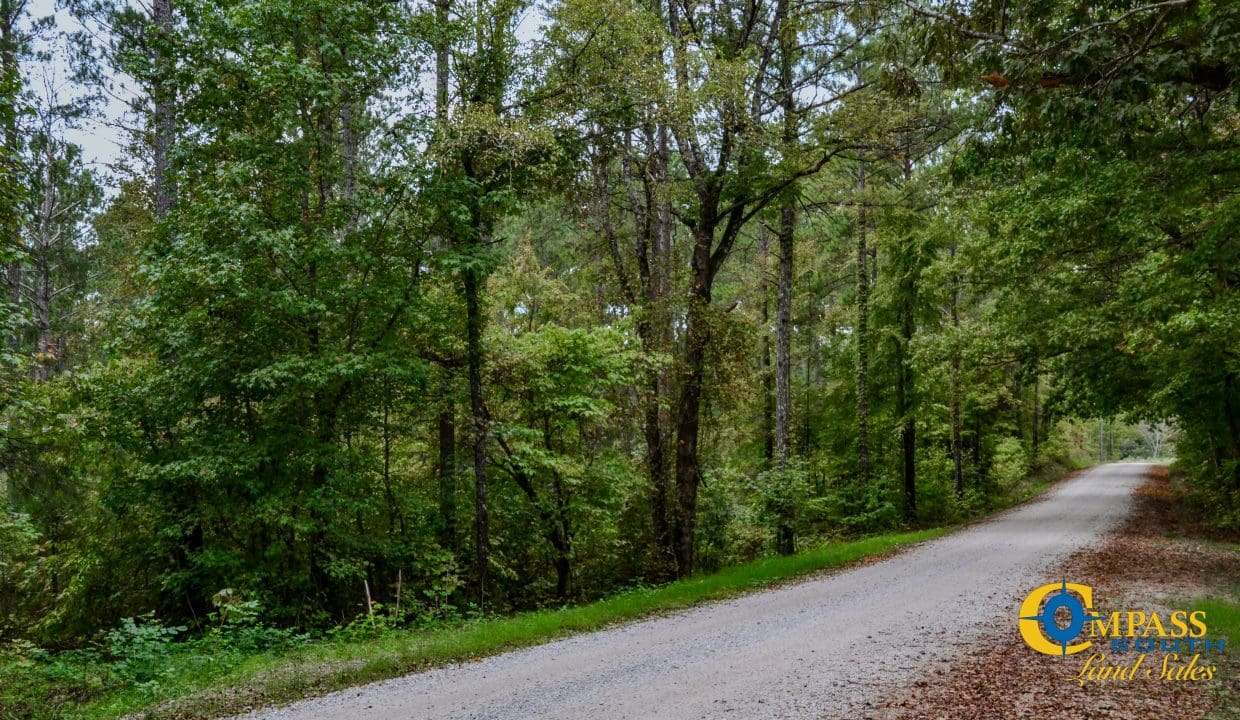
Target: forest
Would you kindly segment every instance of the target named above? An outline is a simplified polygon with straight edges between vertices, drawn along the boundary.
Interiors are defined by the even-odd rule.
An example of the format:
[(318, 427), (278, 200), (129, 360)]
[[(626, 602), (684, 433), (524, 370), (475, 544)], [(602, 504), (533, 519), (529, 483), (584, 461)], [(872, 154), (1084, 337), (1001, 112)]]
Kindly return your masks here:
[[(1209, 0), (544, 0), (0, 0), (0, 335), (0, 640), (25, 661), (97, 647), (102, 638), (198, 637), (225, 622), (243, 622), (254, 639), (323, 636), (365, 621), (406, 628), (585, 602), (843, 539), (956, 524), (1002, 507), (1030, 484), (1103, 459), (1171, 457), (1216, 526), (1240, 530), (1240, 3)], [(106, 126), (123, 140), (101, 159), (82, 140)]]

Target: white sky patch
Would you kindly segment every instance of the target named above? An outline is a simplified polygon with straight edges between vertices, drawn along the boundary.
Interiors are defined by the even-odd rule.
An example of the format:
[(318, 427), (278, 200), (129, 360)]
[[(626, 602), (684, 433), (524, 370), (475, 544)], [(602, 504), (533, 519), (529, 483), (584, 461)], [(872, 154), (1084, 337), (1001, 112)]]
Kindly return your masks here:
[[(122, 128), (121, 124), (128, 109), (122, 99), (129, 91), (119, 80), (114, 83), (113, 94), (105, 94), (98, 115), (77, 121), (65, 130), (66, 139), (82, 148), (84, 159), (88, 166), (101, 174), (100, 180), (110, 191), (114, 190), (107, 171), (118, 162), (128, 141), (128, 133)], [(25, 69), (27, 87), (41, 97), (49, 81), (61, 95), (62, 100), (83, 93), (74, 83), (66, 52), (69, 34), (83, 29), (81, 25), (67, 10), (57, 10), (55, 0), (31, 0), (28, 10), (31, 20), (52, 16), (56, 18), (56, 25), (35, 43), (35, 50), (51, 54), (50, 62), (30, 61)]]

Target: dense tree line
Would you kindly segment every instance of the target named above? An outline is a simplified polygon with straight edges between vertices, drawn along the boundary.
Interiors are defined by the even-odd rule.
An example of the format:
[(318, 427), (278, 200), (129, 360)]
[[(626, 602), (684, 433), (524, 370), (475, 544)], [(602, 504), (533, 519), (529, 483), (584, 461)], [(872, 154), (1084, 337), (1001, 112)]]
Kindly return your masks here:
[[(844, 1), (520, 0), (389, 2), (194, 0), (72, 0), (46, 20), (21, 0), (0, 2), (0, 251), (6, 292), (0, 300), (0, 635), (68, 645), (143, 612), (193, 624), (242, 597), (269, 622), (312, 629), (349, 621), (375, 601), (404, 608), (400, 620), (537, 607), (680, 577), (820, 538), (962, 519), (984, 510), (1038, 466), (1173, 452), (1220, 525), (1240, 527), (1240, 265), (1237, 125), (1240, 7), (1190, 0), (1153, 3)], [(121, 97), (130, 141), (110, 175), (87, 164), (72, 130), (108, 114)]]

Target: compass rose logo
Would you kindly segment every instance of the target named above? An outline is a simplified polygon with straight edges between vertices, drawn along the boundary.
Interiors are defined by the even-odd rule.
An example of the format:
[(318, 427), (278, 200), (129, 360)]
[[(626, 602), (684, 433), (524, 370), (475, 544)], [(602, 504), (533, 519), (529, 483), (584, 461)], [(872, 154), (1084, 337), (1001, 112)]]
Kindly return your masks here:
[[(1090, 586), (1066, 582), (1066, 578), (1062, 582), (1044, 585), (1031, 592), (1023, 601), (1018, 614), (1018, 624), (1022, 637), (1031, 648), (1041, 653), (1063, 657), (1083, 651), (1092, 644), (1088, 641), (1075, 643), (1089, 621), (1100, 618), (1093, 611), (1093, 591)], [(1056, 614), (1061, 610), (1066, 610), (1069, 617), (1066, 626), (1061, 626), (1056, 620)]]

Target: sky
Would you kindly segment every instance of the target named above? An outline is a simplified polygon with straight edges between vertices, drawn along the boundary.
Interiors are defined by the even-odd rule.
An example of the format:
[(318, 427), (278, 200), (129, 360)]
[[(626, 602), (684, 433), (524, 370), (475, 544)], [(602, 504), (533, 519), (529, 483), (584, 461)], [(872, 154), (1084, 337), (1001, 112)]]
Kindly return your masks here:
[[(63, 46), (64, 40), (57, 34), (81, 29), (81, 25), (65, 10), (57, 10), (55, 0), (30, 0), (29, 11), (31, 18), (41, 18), (51, 15), (56, 15), (55, 29), (37, 42), (37, 50), (52, 52), (52, 62), (31, 61), (25, 69), (28, 86), (41, 95), (45, 95), (49, 86), (61, 94), (72, 93), (73, 87), (69, 80), (69, 69)], [(127, 134), (116, 124), (122, 119), (126, 108), (119, 98), (108, 98), (101, 108), (100, 117), (79, 121), (76, 126), (68, 128), (65, 134), (69, 141), (81, 146), (86, 162), (110, 181), (108, 168), (120, 160)], [(125, 88), (118, 87), (117, 91), (123, 93)]]

